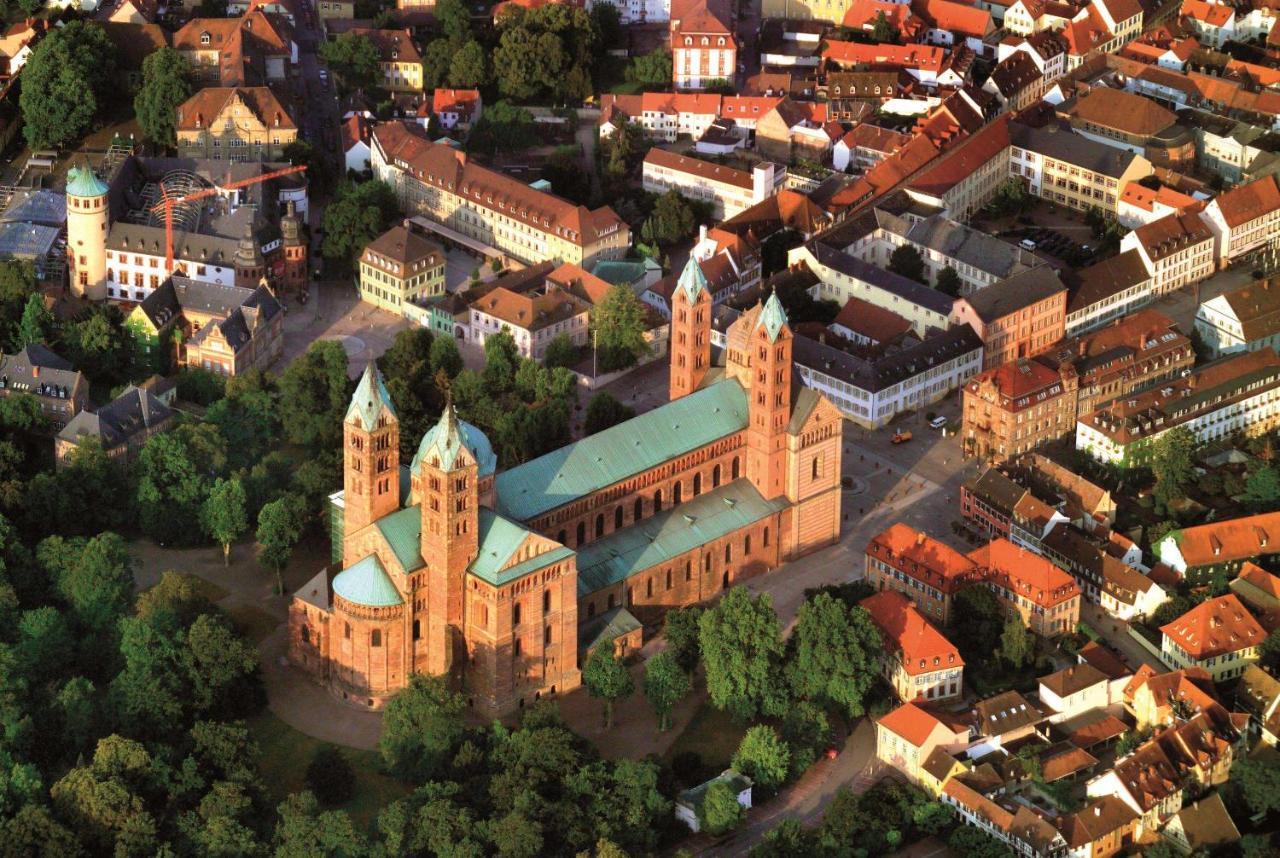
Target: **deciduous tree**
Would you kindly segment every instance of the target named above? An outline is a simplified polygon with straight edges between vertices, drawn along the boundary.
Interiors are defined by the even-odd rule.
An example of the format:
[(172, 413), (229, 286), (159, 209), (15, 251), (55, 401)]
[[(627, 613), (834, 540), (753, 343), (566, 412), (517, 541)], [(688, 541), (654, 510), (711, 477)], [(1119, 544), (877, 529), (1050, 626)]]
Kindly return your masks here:
[(1034, 655), (1035, 645), (1035, 639), (1020, 617), (1013, 617), (1005, 623), (1001, 635), (999, 651), (1001, 657), (1016, 669), (1030, 662)]
[(348, 32), (340, 35), (335, 39), (322, 42), (318, 52), (320, 56), (339, 77), (342, 83), (352, 89), (363, 89), (375, 86), (381, 78), (379, 51), (370, 39), (358, 33)]
[(676, 662), (686, 673), (691, 674), (698, 664), (700, 653), (700, 620), (704, 609), (696, 604), (668, 611), (664, 617), (663, 634), (667, 644), (667, 651), (671, 653)]
[(587, 408), (584, 423), (584, 434), (591, 435), (630, 419), (635, 416), (635, 410), (622, 403), (607, 390), (600, 392), (593, 396)]
[(591, 696), (602, 700), (604, 712), (604, 723), (606, 730), (612, 726), (613, 705), (618, 700), (630, 695), (634, 690), (634, 683), (626, 666), (615, 654), (611, 640), (596, 646), (590, 653), (582, 671), (582, 681)]
[(407, 687), (389, 702), (384, 713), (382, 734), (379, 745), (383, 759), (389, 769), (399, 777), (412, 782), (421, 783), (436, 777), (463, 734), (462, 716), (466, 708), (466, 700), (450, 690), (441, 678), (415, 674)]
[(1153, 446), (1151, 462), (1151, 468), (1156, 481), (1153, 494), (1157, 505), (1160, 509), (1168, 509), (1174, 500), (1182, 496), (1186, 487), (1194, 478), (1194, 459), (1197, 443), (1191, 432), (1183, 427), (1174, 427), (1158, 437)]
[(714, 836), (718, 836), (737, 827), (745, 815), (745, 809), (738, 803), (737, 796), (729, 785), (723, 781), (715, 781), (708, 788), (698, 809), (698, 816), (701, 829)]
[(671, 710), (691, 691), (691, 682), (687, 673), (680, 666), (669, 650), (660, 653), (649, 659), (645, 666), (644, 687), (645, 696), (659, 718), (659, 731), (669, 730)]
[(630, 287), (622, 284), (611, 287), (591, 313), (592, 329), (598, 351), (598, 366), (601, 371), (608, 372), (632, 366), (642, 357), (648, 354), (649, 346), (645, 339), (647, 311)]
[(20, 348), (31, 344), (48, 342), (54, 327), (54, 320), (52, 314), (45, 308), (43, 298), (40, 294), (34, 293), (29, 296), (23, 311), (17, 334), (16, 345)]
[(166, 46), (148, 55), (142, 63), (142, 82), (134, 101), (135, 114), (144, 134), (151, 140), (163, 147), (176, 147), (176, 124), (177, 110), (191, 95), (191, 67), (185, 57), (175, 49)]
[(850, 717), (857, 717), (864, 712), (863, 697), (874, 682), (876, 671), (874, 665), (881, 649), (880, 635), (864, 609), (849, 606), (826, 593), (820, 593), (800, 606), (790, 646), (790, 657), (787, 671), (794, 693), (822, 705), (838, 707)]
[(347, 356), (341, 344), (333, 341), (317, 341), (310, 346), (305, 354), (288, 366), (280, 380), (280, 415), (282, 428), (288, 441), (307, 447), (314, 454), (337, 449), (342, 440), (342, 422), (350, 400), (352, 386), (347, 374)]
[(325, 208), (323, 220), (324, 238), (320, 253), (343, 274), (352, 271), (365, 246), (384, 232), (401, 214), (394, 190), (384, 182), (374, 180), (355, 184), (345, 183), (338, 188), (334, 201)]
[(62, 27), (52, 29), (37, 43), (22, 70), (22, 84), (19, 102), (27, 142), (34, 149), (61, 146), (78, 138), (88, 131), (114, 86), (116, 58), (115, 47), (98, 24), (86, 21), (73, 21)]
[(947, 265), (940, 270), (935, 281), (935, 288), (940, 292), (952, 297), (958, 297), (962, 284), (961, 278), (954, 267)]
[(904, 244), (895, 248), (889, 259), (888, 270), (920, 283), (925, 283), (924, 277), (925, 267), (923, 259), (918, 251), (911, 244)]
[(732, 760), (733, 768), (751, 778), (753, 782), (767, 792), (773, 792), (785, 782), (790, 771), (790, 749), (771, 725), (756, 725), (747, 730)]
[(706, 684), (713, 705), (730, 713), (736, 720), (747, 721), (760, 714), (781, 715), (786, 705), (782, 670), (783, 646), (778, 619), (770, 595), (753, 596), (743, 588), (734, 587), (714, 606), (705, 611), (699, 621), (699, 644), (706, 671)]
[(274, 572), (276, 579), (276, 593), (284, 593), (284, 584), (282, 574), (290, 559), (294, 548), (301, 537), (306, 521), (306, 508), (300, 496), (290, 493), (263, 506), (259, 513), (256, 537), (260, 547), (258, 555), (259, 562)]
[(229, 565), (229, 557), (232, 544), (248, 532), (249, 524), (247, 509), (247, 499), (243, 484), (238, 478), (220, 479), (213, 485), (203, 507), (203, 520), (206, 531), (212, 539), (223, 548), (224, 566)]

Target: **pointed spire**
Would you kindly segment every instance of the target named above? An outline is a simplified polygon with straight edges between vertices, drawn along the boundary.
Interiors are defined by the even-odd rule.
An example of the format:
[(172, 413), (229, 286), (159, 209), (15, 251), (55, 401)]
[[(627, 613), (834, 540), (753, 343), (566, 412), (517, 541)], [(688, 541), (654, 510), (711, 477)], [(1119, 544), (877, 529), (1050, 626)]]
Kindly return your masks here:
[(376, 426), (377, 419), (383, 407), (387, 409), (393, 418), (398, 419), (393, 403), (384, 383), (383, 378), (374, 361), (369, 361), (358, 384), (344, 419), (350, 422), (356, 415), (360, 418), (363, 428), (370, 429)]
[(785, 311), (780, 300), (777, 296), (776, 291), (772, 291), (765, 304), (757, 324), (764, 327), (770, 340), (776, 342), (781, 330), (789, 324)]
[(708, 283), (699, 263), (691, 254), (677, 281), (676, 288), (685, 292), (686, 297), (690, 305), (697, 303), (700, 292), (708, 291)]

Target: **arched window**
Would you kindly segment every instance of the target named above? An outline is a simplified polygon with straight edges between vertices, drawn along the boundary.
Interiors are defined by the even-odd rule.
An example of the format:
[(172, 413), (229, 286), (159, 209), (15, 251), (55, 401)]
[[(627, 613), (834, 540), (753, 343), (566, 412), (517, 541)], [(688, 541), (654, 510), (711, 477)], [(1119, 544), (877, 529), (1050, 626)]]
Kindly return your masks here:
[(762, 538), (763, 546), (767, 548), (769, 544), (770, 535), (769, 528), (766, 526), (763, 530)]
[(663, 497), (662, 490), (659, 489), (654, 492), (653, 501), (653, 512), (656, 514), (662, 510)]
[(730, 543), (726, 543), (724, 550), (724, 562), (727, 564), (732, 561), (732, 548)]
[(815, 455), (812, 461), (812, 478), (816, 480), (820, 478), (821, 474), (821, 463), (820, 456)]
[(585, 522), (578, 522), (576, 530), (576, 545), (582, 545), (585, 541)]
[(691, 561), (687, 560), (685, 567), (685, 582), (691, 581)]
[(381, 630), (375, 628), (371, 633), (370, 643), (372, 647), (380, 647), (382, 643)]
[(716, 488), (719, 487), (721, 480), (721, 466), (717, 464), (713, 467), (712, 474), (712, 488)]
[(643, 513), (643, 503), (642, 498), (638, 497), (634, 500), (633, 520), (637, 522), (641, 520)]
[(653, 598), (653, 581), (652, 577), (647, 579), (646, 586), (646, 598)]
[(549, 613), (552, 609), (552, 594), (550, 590), (544, 590), (543, 597), (543, 613)]
[(603, 513), (597, 515), (595, 523), (595, 537), (599, 538), (604, 535), (605, 523), (605, 519)]
[(700, 473), (695, 473), (693, 480), (693, 496), (696, 497), (701, 493), (702, 479)]
[(566, 542), (567, 536), (567, 532), (562, 528), (558, 533), (557, 537), (557, 541), (563, 546)]
[(673, 493), (673, 505), (679, 505), (682, 501), (682, 482), (678, 481), (674, 484)]
[(615, 606), (615, 595), (611, 593), (608, 595), (607, 604), (608, 609), (612, 610)]
[(666, 571), (666, 589), (670, 590), (672, 586), (672, 569), (668, 568)]
[(588, 617), (591, 618), (595, 616), (595, 604), (593, 601), (588, 603), (587, 610), (588, 608)]
[(614, 523), (615, 530), (623, 528), (624, 518), (624, 512), (623, 507), (620, 505), (615, 508)]
[(704, 557), (704, 572), (711, 572), (712, 557), (711, 553), (707, 553)]
[(731, 465), (731, 480), (737, 480), (740, 476), (740, 462), (739, 457), (735, 456), (732, 460)]
[(520, 602), (513, 603), (512, 614), (512, 626), (520, 626), (522, 610)]

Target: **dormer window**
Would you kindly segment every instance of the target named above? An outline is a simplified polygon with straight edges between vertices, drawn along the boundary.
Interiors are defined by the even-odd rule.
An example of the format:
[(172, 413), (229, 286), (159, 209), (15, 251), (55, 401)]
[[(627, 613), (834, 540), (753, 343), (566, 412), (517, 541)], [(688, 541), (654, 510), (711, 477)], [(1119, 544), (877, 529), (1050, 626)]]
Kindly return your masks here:
[(200, 42), (202, 46), (208, 46), (211, 42), (211, 35), (207, 32), (203, 32), (200, 37)]
[(710, 43), (708, 38), (704, 36), (701, 40), (701, 45), (704, 46), (708, 46)]
[(685, 44), (686, 46), (690, 46), (694, 43), (693, 42), (691, 37), (686, 37), (685, 40)]
[(726, 42), (726, 41), (724, 37), (720, 37), (718, 40), (718, 45), (720, 46), (724, 46)]

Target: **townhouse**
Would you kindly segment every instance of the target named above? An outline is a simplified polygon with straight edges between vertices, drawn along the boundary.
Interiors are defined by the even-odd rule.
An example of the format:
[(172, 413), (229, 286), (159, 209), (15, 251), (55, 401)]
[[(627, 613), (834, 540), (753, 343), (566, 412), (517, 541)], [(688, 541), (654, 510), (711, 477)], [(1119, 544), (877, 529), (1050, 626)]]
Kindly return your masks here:
[(900, 699), (905, 702), (920, 700), (930, 701), (954, 699), (962, 693), (964, 662), (956, 648), (918, 611), (907, 597), (894, 590), (885, 590), (859, 602), (879, 631), (884, 651), (880, 658), (882, 673)]
[(1152, 301), (1152, 276), (1142, 255), (1138, 250), (1128, 250), (1079, 270), (1070, 277), (1064, 331), (1066, 336), (1077, 336), (1119, 320), (1137, 311)]
[(1076, 373), (1069, 366), (1058, 372), (1038, 360), (1016, 360), (985, 371), (964, 386), (962, 398), (962, 444), (965, 457), (999, 463), (1071, 434), (1076, 420)]
[[(737, 63), (737, 44), (735, 35), (726, 22), (726, 10), (711, 10), (713, 0), (692, 0), (686, 8), (673, 12), (670, 22), (670, 47), (672, 55), (673, 84), (676, 89), (703, 89), (717, 81), (731, 81), (735, 78)], [(717, 7), (724, 5), (716, 2)]]
[(1248, 665), (1259, 659), (1259, 648), (1266, 636), (1265, 632), (1233, 592), (1200, 603), (1173, 621), (1161, 627), (1162, 638), (1161, 653), (1166, 662), (1178, 668), (1197, 667), (1206, 670), (1215, 682), (1223, 682), (1241, 676)]
[(598, 121), (599, 133), (602, 138), (610, 136), (629, 123), (637, 125), (648, 139), (671, 143), (681, 136), (699, 139), (715, 122), (730, 121), (735, 132), (744, 138), (756, 128), (758, 122), (782, 100), (782, 96), (723, 96), (711, 93), (673, 93), (651, 92), (640, 94), (606, 94), (601, 97), (601, 115)]
[(63, 427), (88, 405), (89, 384), (81, 372), (75, 370), (70, 362), (53, 352), (41, 343), (30, 343), (15, 354), (0, 354), (0, 398), (24, 395), (33, 396), (39, 404), (42, 413), (54, 426)]
[(1011, 131), (1010, 174), (1021, 178), (1030, 193), (1045, 200), (1084, 211), (1094, 207), (1111, 214), (1116, 213), (1121, 188), (1152, 173), (1152, 164), (1144, 157), (1067, 131), (1051, 123), (1041, 129), (1012, 122)]
[(297, 139), (299, 128), (289, 110), (269, 87), (208, 87), (197, 91), (177, 108), (175, 127), (179, 157), (233, 161), (270, 161), (283, 159), (285, 148)]
[(1009, 618), (1017, 617), (1034, 633), (1043, 637), (1054, 637), (1075, 630), (1080, 614), (1080, 590), (1074, 578), (1047, 560), (1001, 537), (969, 553), (969, 558), (980, 570), (986, 585), (993, 591)]
[(377, 50), (383, 87), (393, 93), (420, 94), (423, 89), (423, 59), (408, 29), (369, 29), (356, 27), (349, 30), (351, 34), (369, 41)]
[(479, 91), (475, 89), (436, 88), (432, 93), (431, 112), (443, 129), (450, 130), (455, 128), (468, 129), (482, 116), (482, 99)]
[(1280, 250), (1280, 180), (1273, 174), (1217, 195), (1203, 210), (1200, 217), (1214, 236), (1214, 257), (1217, 265), (1222, 266), (1264, 246)]
[(412, 228), (411, 223), (407, 221), (392, 227), (366, 246), (359, 259), (358, 289), (362, 300), (397, 314), (403, 313), (404, 305), (443, 295), (445, 291), (445, 256), (443, 247)]
[(1023, 52), (1031, 59), (1041, 73), (1046, 90), (1069, 71), (1068, 64), (1068, 41), (1059, 31), (1044, 30), (1027, 36), (1012, 35), (1004, 37), (997, 46), (996, 56), (997, 62), (1003, 62), (1016, 53)]
[[(1178, 529), (1163, 538), (1154, 548), (1157, 559), (1171, 568), (1181, 578), (1196, 586), (1206, 583), (1216, 574), (1224, 574), (1228, 579), (1237, 573), (1244, 562), (1277, 554), (1280, 550), (1280, 512), (1271, 512)], [(1273, 533), (1279, 542), (1271, 542)]]
[(86, 441), (94, 442), (112, 459), (124, 465), (134, 460), (147, 440), (159, 432), (166, 431), (174, 425), (177, 413), (148, 390), (128, 385), (123, 392), (109, 403), (94, 411), (80, 410), (55, 437), (55, 461), (61, 468), (71, 462), (75, 450)]
[(902, 70), (924, 86), (937, 86), (944, 71), (947, 54), (942, 47), (915, 44), (903, 45), (871, 44), (828, 39), (821, 55), (824, 67), (853, 70), (869, 67)]
[(971, 326), (984, 343), (984, 368), (990, 369), (1014, 360), (1022, 361), (1045, 352), (1062, 338), (1064, 333), (1067, 290), (1055, 271), (1049, 266), (1041, 266), (1021, 272), (956, 300), (953, 316), (955, 322)]
[(867, 581), (879, 591), (893, 590), (907, 596), (919, 610), (934, 622), (946, 625), (951, 621), (954, 595), (962, 588), (980, 580), (979, 570), (972, 560), (949, 546), (903, 523), (895, 523), (871, 539), (865, 549)]
[(909, 141), (909, 135), (866, 122), (857, 125), (838, 140), (833, 146), (832, 163), (836, 170), (847, 171), (858, 170), (863, 171), (871, 168), (899, 149)]
[(964, 139), (938, 160), (910, 180), (905, 190), (912, 199), (940, 208), (949, 217), (965, 220), (984, 206), (1010, 177), (1010, 122), (1008, 114), (1002, 114), (991, 122)]
[(1228, 356), (1160, 386), (1114, 402), (1077, 419), (1075, 447), (1099, 461), (1126, 467), (1143, 466), (1150, 461), (1156, 440), (1174, 427), (1185, 427), (1200, 444), (1240, 432), (1251, 434), (1268, 431), (1280, 423), (1280, 360), (1272, 348)]
[(298, 46), (292, 37), (292, 28), (280, 16), (254, 9), (240, 17), (218, 18), (192, 18), (173, 34), (173, 46), (191, 65), (195, 78), (204, 84), (224, 87), (257, 86), (286, 82), (289, 68), (299, 62)]
[(968, 478), (960, 486), (960, 507), (962, 516), (982, 530), (988, 539), (999, 537), (1012, 538), (1014, 510), (1029, 491), (998, 467), (992, 465), (976, 476)]
[(1280, 351), (1280, 277), (1261, 280), (1202, 302), (1197, 309), (1194, 327), (1202, 343), (1213, 358), (1245, 351), (1256, 351), (1267, 347)]
[(779, 101), (757, 122), (755, 130), (755, 147), (760, 156), (788, 164), (802, 159), (826, 164), (835, 143), (844, 133), (843, 127), (836, 122), (830, 121), (828, 105), (824, 103), (792, 100), (789, 96)]
[(572, 203), (472, 162), (465, 154), (445, 145), (432, 143), (419, 125), (394, 122), (379, 125), (372, 132), (371, 163), (375, 177), (392, 185), (403, 212), (421, 216), (421, 222), (450, 239), (490, 256), (507, 256), (526, 264), (548, 261), (571, 262), (588, 268), (600, 259), (621, 259), (630, 247), (630, 229), (608, 205), (592, 210)]
[(1100, 709), (1112, 704), (1112, 684), (1106, 675), (1087, 663), (1071, 665), (1039, 679), (1039, 701), (1046, 711), (1049, 722), (1055, 724), (1072, 719), (1093, 709)]
[(1011, 111), (1017, 112), (1039, 101), (1047, 89), (1048, 80), (1029, 52), (1015, 51), (996, 64), (982, 88), (998, 98), (1002, 106)]
[(588, 339), (590, 305), (549, 280), (529, 289), (518, 291), (500, 284), (470, 304), (468, 340), (482, 346), (488, 337), (503, 332), (512, 335), (521, 356), (541, 361), (551, 340), (566, 334), (575, 346), (586, 346)]
[(1139, 817), (1135, 836), (1159, 830), (1167, 819), (1181, 808), (1183, 778), (1165, 753), (1159, 742), (1153, 739), (1146, 742), (1135, 751), (1117, 762), (1112, 769), (1090, 780), (1085, 788), (1088, 798), (1111, 796), (1124, 802)]
[(876, 757), (895, 767), (915, 783), (920, 783), (924, 764), (937, 747), (944, 750), (959, 749), (968, 744), (969, 730), (968, 725), (944, 723), (939, 713), (912, 702), (906, 702), (876, 721)]
[(1216, 268), (1214, 234), (1198, 214), (1171, 214), (1139, 227), (1123, 237), (1120, 243), (1121, 251), (1137, 250), (1151, 274), (1151, 288), (1154, 295), (1164, 294), (1209, 277)]
[(1160, 184), (1155, 188), (1148, 187), (1145, 181), (1126, 184), (1121, 194), (1117, 209), (1117, 220), (1123, 226), (1129, 229), (1134, 229), (1173, 214), (1183, 214), (1198, 211), (1204, 207), (1201, 201), (1167, 185)]
[(645, 154), (642, 169), (642, 182), (644, 190), (658, 195), (674, 189), (686, 198), (710, 203), (717, 221), (733, 216), (777, 193), (786, 176), (786, 171), (771, 162), (759, 162), (750, 171), (733, 168), (654, 147)]

